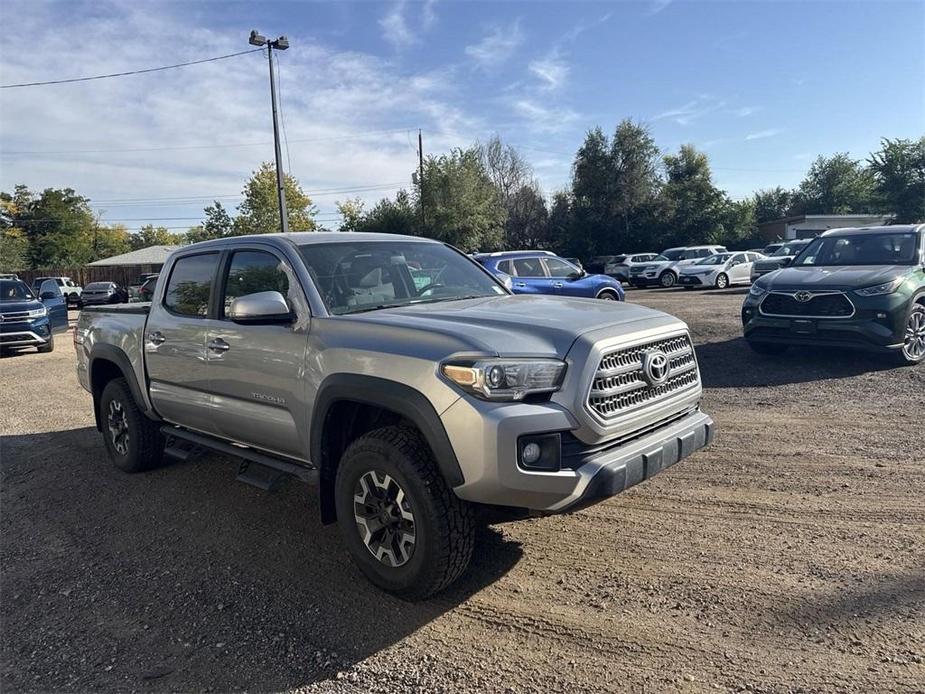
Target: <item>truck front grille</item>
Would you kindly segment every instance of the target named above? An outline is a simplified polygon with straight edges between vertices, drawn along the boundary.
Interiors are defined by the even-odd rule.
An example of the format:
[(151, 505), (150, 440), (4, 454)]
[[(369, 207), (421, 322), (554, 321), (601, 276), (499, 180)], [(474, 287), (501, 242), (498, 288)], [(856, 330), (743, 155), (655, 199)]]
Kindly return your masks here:
[[(653, 402), (699, 383), (699, 373), (692, 343), (687, 335), (653, 341), (646, 344), (618, 350), (604, 355), (596, 372), (588, 399), (590, 409), (605, 419), (620, 415), (633, 409)], [(656, 383), (645, 373), (644, 360), (646, 353), (659, 351), (665, 354), (669, 365), (667, 377), (662, 383)]]
[(838, 318), (849, 317), (854, 314), (854, 307), (850, 300), (842, 292), (813, 294), (812, 292), (797, 292), (790, 294), (771, 292), (762, 302), (760, 306), (761, 313), (772, 316), (797, 317)]

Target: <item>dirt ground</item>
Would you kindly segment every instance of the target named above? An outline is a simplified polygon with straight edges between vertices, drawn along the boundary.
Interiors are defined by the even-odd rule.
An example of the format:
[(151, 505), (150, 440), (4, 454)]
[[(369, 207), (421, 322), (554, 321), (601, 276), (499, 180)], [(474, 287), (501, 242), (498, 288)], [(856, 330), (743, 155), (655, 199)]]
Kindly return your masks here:
[(93, 424), (89, 398), (78, 386), (69, 336), (49, 356), (27, 352), (0, 360), (0, 572), (0, 690), (13, 691), (117, 691), (504, 692), (598, 691), (925, 692), (925, 368), (896, 368), (872, 356), (803, 349), (775, 358), (754, 356), (740, 337), (738, 314), (744, 288), (721, 292), (629, 291), (628, 299), (677, 314), (692, 326), (706, 388), (704, 407), (719, 424), (715, 444), (648, 482), (584, 512), (488, 528), (465, 578), (433, 601), (409, 605), (373, 589), (350, 563), (334, 527), (320, 527), (314, 489), (294, 484), (272, 495), (234, 481), (234, 466), (216, 456), (130, 477), (112, 468)]

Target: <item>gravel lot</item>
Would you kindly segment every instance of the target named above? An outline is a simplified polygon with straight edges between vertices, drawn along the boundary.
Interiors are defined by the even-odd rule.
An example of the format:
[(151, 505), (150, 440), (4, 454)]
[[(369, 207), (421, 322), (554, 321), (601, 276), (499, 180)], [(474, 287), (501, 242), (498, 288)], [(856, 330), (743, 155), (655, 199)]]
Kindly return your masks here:
[(0, 549), (2, 632), (0, 687), (3, 691), (177, 691), (286, 690), (335, 692), (468, 691), (925, 691), (925, 368), (895, 368), (866, 355), (797, 349), (782, 359), (754, 356), (740, 338), (738, 311), (744, 289), (721, 292), (629, 291), (628, 299), (677, 314), (692, 326), (706, 387), (705, 407), (716, 418), (720, 432), (714, 445), (645, 484), (581, 513), (488, 528), (470, 571), (460, 583), (430, 602), (409, 605), (374, 590), (350, 563), (334, 527), (320, 527), (314, 489), (294, 484), (272, 495), (234, 481), (234, 465), (215, 456), (130, 477), (112, 468), (93, 424), (89, 398), (77, 383), (69, 336), (49, 356), (26, 352), (1, 360)]

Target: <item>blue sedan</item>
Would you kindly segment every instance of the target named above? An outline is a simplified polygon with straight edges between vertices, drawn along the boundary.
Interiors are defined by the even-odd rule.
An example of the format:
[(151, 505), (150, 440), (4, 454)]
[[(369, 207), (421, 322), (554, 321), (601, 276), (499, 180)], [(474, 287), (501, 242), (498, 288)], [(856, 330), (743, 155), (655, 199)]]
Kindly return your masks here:
[(490, 271), (500, 277), (510, 276), (513, 293), (518, 294), (545, 294), (619, 301), (624, 300), (624, 292), (621, 283), (605, 275), (590, 275), (576, 266), (548, 251), (508, 251), (495, 253), (478, 254), (473, 257)]

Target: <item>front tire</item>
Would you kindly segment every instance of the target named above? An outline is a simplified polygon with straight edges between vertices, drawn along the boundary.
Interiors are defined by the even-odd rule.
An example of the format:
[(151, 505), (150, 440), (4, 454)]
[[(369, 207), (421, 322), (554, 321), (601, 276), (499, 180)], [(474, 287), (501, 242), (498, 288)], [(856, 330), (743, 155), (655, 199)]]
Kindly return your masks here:
[(912, 306), (908, 315), (905, 328), (903, 346), (897, 356), (901, 365), (915, 365), (925, 361), (925, 305), (918, 303)]
[(729, 285), (729, 280), (728, 276), (724, 273), (720, 273), (717, 277), (715, 281), (715, 287), (718, 289), (726, 289)]
[(38, 353), (50, 353), (54, 351), (55, 344), (54, 340), (54, 336), (55, 335), (51, 334), (47, 342), (41, 345), (37, 346)]
[(123, 377), (108, 382), (100, 399), (100, 419), (105, 444), (110, 457), (115, 466), (128, 473), (135, 473), (151, 469), (162, 463), (163, 459), (164, 441), (157, 424), (145, 416), (136, 403), (127, 382)]
[(674, 273), (670, 271), (666, 271), (660, 275), (659, 280), (659, 285), (663, 288), (670, 288), (674, 286), (677, 279)]
[(597, 298), (602, 300), (611, 301), (618, 301), (619, 297), (615, 291), (607, 289), (608, 290), (603, 290), (598, 294)]
[(456, 497), (441, 475), (426, 442), (416, 430), (403, 426), (389, 426), (364, 434), (348, 447), (338, 466), (334, 492), (338, 524), (349, 552), (361, 570), (374, 585), (407, 600), (422, 600), (445, 588), (462, 574), (470, 561), (474, 540), (473, 506)]

